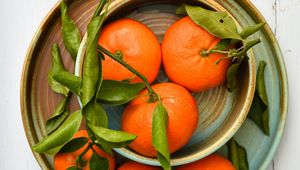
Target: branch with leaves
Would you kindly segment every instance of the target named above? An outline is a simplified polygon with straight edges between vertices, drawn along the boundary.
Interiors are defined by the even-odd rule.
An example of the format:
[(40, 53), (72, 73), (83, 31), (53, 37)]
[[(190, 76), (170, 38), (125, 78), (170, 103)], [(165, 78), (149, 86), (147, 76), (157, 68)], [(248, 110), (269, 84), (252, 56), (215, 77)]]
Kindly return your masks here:
[(216, 64), (225, 59), (231, 59), (232, 63), (227, 73), (227, 78), (226, 85), (229, 91), (233, 91), (237, 86), (237, 75), (240, 65), (244, 59), (246, 55), (248, 50), (259, 43), (261, 42), (260, 38), (253, 40), (248, 41), (247, 38), (255, 33), (263, 27), (266, 23), (260, 23), (253, 26), (249, 26), (239, 33), (236, 25), (234, 20), (230, 17), (228, 13), (223, 11), (219, 12), (208, 10), (201, 7), (196, 6), (184, 5), (177, 9), (176, 13), (179, 14), (188, 15), (195, 23), (203, 28), (209, 32), (213, 35), (221, 39), (221, 40), (216, 46), (211, 49), (201, 51), (200, 54), (202, 57), (206, 57), (214, 53), (218, 53), (225, 54), (226, 56), (217, 61)]
[[(53, 91), (66, 96), (57, 107), (54, 113), (46, 123), (46, 128), (48, 136), (32, 148), (37, 152), (53, 154), (73, 152), (77, 150), (88, 143), (88, 147), (77, 157), (76, 166), (68, 168), (71, 169), (77, 169), (83, 167), (86, 163), (83, 157), (88, 150), (93, 148), (94, 145), (98, 146), (108, 153), (112, 154), (111, 148), (125, 147), (136, 138), (136, 136), (125, 132), (108, 129), (108, 118), (102, 104), (119, 105), (126, 103), (134, 99), (141, 90), (147, 87), (149, 94), (149, 102), (158, 102), (157, 108), (153, 115), (154, 119), (154, 141), (161, 141), (156, 138), (163, 138), (167, 142), (166, 130), (167, 124), (167, 114), (160, 101), (160, 97), (153, 90), (145, 77), (117, 56), (121, 54), (113, 54), (98, 45), (98, 39), (108, 8), (109, 2), (102, 0), (98, 6), (90, 22), (87, 27), (86, 55), (83, 62), (82, 78), (75, 76), (67, 71), (64, 67), (61, 58), (58, 45), (54, 44), (52, 50), (52, 66), (48, 77), (50, 85)], [(124, 81), (102, 80), (102, 60), (99, 54), (104, 59), (103, 54), (107, 55), (124, 66), (130, 71), (142, 79), (144, 83), (129, 83)], [(67, 14), (67, 5), (63, 0), (61, 4), (62, 30), (62, 36), (67, 50), (75, 62), (80, 42), (80, 34), (78, 29)], [(82, 110), (72, 113), (68, 118), (68, 105), (72, 92), (81, 98), (82, 106)], [(158, 158), (166, 169), (170, 169), (168, 143), (164, 141), (163, 145), (156, 145), (157, 150), (163, 155)], [(77, 132), (84, 116), (86, 120), (86, 127), (89, 133), (89, 138), (76, 138), (71, 140), (72, 136)], [(100, 162), (104, 159), (94, 151), (90, 164), (90, 168), (93, 169), (105, 166), (102, 164), (107, 164), (107, 160)], [(161, 122), (164, 122), (164, 134), (156, 133), (161, 131)], [(168, 149), (159, 149), (162, 147)]]

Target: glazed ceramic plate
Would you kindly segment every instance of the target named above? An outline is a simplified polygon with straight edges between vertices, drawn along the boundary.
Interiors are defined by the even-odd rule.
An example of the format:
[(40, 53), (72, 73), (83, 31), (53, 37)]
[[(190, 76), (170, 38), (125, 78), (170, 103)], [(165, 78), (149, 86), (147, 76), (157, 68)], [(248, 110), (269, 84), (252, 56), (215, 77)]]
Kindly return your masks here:
[[(246, 118), (252, 102), (255, 88), (255, 61), (253, 53), (249, 52), (249, 56), (247, 61), (243, 62), (238, 77), (238, 87), (234, 92), (229, 92), (224, 85), (219, 86), (199, 93), (193, 93), (199, 112), (199, 118), (196, 130), (188, 143), (175, 152), (171, 154), (170, 162), (172, 166), (177, 166), (193, 162), (207, 156), (221, 148), (239, 129)], [(176, 9), (184, 2), (182, 1), (156, 0), (116, 0), (111, 4), (106, 23), (114, 21), (120, 18), (132, 18), (141, 22), (148, 26), (154, 33), (161, 43), (167, 29), (176, 21), (182, 17), (175, 14)], [(147, 157), (137, 153), (126, 147), (122, 148), (114, 148), (115, 151), (122, 156), (140, 163), (157, 166), (161, 165), (156, 158)], [(124, 106), (109, 106), (105, 105), (104, 108), (108, 114), (109, 122), (109, 127), (112, 129), (120, 130), (121, 120), (122, 114), (124, 110)], [(75, 75), (81, 77), (82, 66), (85, 55), (86, 36), (82, 40), (77, 57), (75, 68)], [(215, 10), (226, 10), (216, 3), (211, 4), (188, 0), (186, 3), (190, 3), (208, 8), (209, 7)], [(162, 67), (155, 82), (162, 82), (169, 81)]]
[[(44, 21), (36, 34), (28, 51), (24, 65), (21, 86), (21, 103), (23, 122), (29, 143), (32, 146), (46, 135), (44, 128), (45, 122), (61, 99), (59, 95), (54, 94), (48, 86), (47, 81), (47, 77), (51, 59), (50, 54), (51, 44), (57, 42), (61, 48), (61, 53), (66, 67), (70, 70), (75, 70), (71, 58), (63, 47), (60, 31), (60, 16), (59, 7), (57, 4)], [(256, 62), (263, 60), (267, 62), (266, 77), (267, 92), (270, 105), (270, 121), (271, 133), (269, 137), (263, 135), (253, 122), (246, 120), (234, 138), (247, 149), (250, 168), (254, 170), (266, 168), (270, 162), (280, 141), (282, 135), (287, 109), (287, 78), (281, 53), (276, 41), (270, 29), (267, 25), (265, 28), (256, 34), (253, 38), (261, 37), (262, 43), (254, 48), (253, 52)], [(166, 24), (178, 19), (171, 11), (176, 9), (176, 4), (169, 4), (174, 1), (169, 0), (163, 3), (153, 4), (148, 4), (123, 11), (123, 13), (135, 18), (148, 25), (153, 30), (162, 25), (156, 25), (153, 21), (153, 12), (166, 18)], [(205, 0), (204, 2), (212, 6), (218, 5), (228, 11), (236, 20), (241, 27), (252, 25), (259, 22), (264, 22), (263, 18), (250, 2), (241, 0), (240, 2), (217, 0), (218, 1)], [(77, 1), (69, 2), (69, 13), (83, 34), (86, 30), (86, 25), (89, 20), (89, 17), (93, 12), (98, 1), (94, 0), (88, 1), (81, 1)], [(51, 169), (53, 158), (42, 154), (33, 153), (43, 169)], [(222, 93), (222, 87), (200, 94), (203, 98), (211, 93)], [(74, 97), (71, 102), (72, 111), (80, 107)], [(156, 32), (160, 41), (164, 32)], [(226, 146), (219, 151), (226, 156)], [(162, 76), (157, 79), (163, 79)], [(193, 136), (195, 137), (202, 138), (199, 136)]]

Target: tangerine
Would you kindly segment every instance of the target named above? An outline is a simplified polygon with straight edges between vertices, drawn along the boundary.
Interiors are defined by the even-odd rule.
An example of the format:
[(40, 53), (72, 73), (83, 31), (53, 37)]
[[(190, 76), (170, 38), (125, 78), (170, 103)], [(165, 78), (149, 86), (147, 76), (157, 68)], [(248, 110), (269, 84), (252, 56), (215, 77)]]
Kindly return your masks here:
[(227, 75), (227, 71), (231, 62), (230, 63), (230, 59), (223, 60), (217, 64), (215, 62), (224, 57), (226, 57), (226, 55), (218, 53), (214, 53), (207, 56), (202, 56), (201, 53), (204, 50), (209, 50), (216, 46), (220, 40), (220, 39), (211, 34), (207, 31), (198, 25), (193, 22), (189, 17), (184, 17), (173, 24), (169, 27), (166, 33), (162, 42), (162, 59), (163, 65), (167, 75), (171, 81), (181, 85), (194, 92), (198, 92), (212, 88), (222, 84), (225, 82)]
[[(85, 150), (88, 145), (88, 143), (78, 150), (74, 152), (68, 153), (59, 153), (55, 155), (54, 160), (54, 164), (55, 170), (65, 170), (68, 168), (76, 165), (76, 158)], [(111, 155), (107, 153), (106, 153), (99, 148), (95, 146), (93, 146), (93, 148), (99, 155), (108, 159), (109, 163), (109, 168), (110, 170), (114, 170), (115, 168), (115, 158)], [(89, 161), (91, 158), (93, 153), (92, 149), (89, 149), (85, 155), (84, 154), (83, 159), (87, 161), (87, 164), (83, 167), (80, 168), (83, 170), (89, 170)], [(86, 130), (80, 130), (75, 134), (73, 138), (84, 137), (88, 137), (88, 134)]]
[[(198, 120), (198, 111), (197, 106), (195, 100), (191, 94), (183, 87), (179, 85), (168, 82), (156, 84), (152, 86), (153, 90), (161, 97), (161, 101), (166, 110), (168, 114), (168, 122), (167, 131), (168, 141), (170, 153), (175, 152), (187, 143), (191, 137), (197, 126)], [(148, 103), (149, 96), (147, 96), (147, 91), (146, 89), (141, 92), (139, 96), (130, 102), (128, 106), (124, 110), (121, 121), (121, 130), (132, 133), (137, 135), (137, 138), (128, 146), (133, 150), (145, 156), (152, 157), (158, 156), (152, 144), (152, 114), (158, 102)]]
[(153, 166), (151, 166), (139, 163), (133, 161), (129, 161), (125, 163), (120, 166), (117, 170), (161, 170), (161, 168)]
[[(127, 63), (147, 78), (148, 82), (151, 83), (154, 81), (159, 71), (161, 62), (161, 50), (160, 45), (157, 39), (152, 31), (148, 27), (141, 23), (132, 19), (124, 18), (126, 19), (120, 19), (109, 24), (104, 27), (100, 35), (98, 43), (102, 46), (109, 51), (113, 53), (121, 53), (120, 57)], [(103, 62), (103, 68), (102, 72), (103, 76), (103, 79), (122, 80), (128, 79), (132, 79), (131, 83), (132, 82), (142, 82), (142, 80), (137, 77), (123, 66), (115, 61), (109, 57), (105, 56), (105, 60)]]
[(198, 161), (188, 164), (177, 167), (176, 170), (235, 170), (235, 168), (230, 161), (222, 157), (217, 154), (212, 154)]

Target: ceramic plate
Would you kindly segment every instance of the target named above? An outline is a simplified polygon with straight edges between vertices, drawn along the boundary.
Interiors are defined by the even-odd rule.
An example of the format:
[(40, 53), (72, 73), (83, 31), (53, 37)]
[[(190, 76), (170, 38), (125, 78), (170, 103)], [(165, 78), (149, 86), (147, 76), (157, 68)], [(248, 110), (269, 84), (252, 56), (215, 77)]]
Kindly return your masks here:
[[(63, 46), (60, 30), (60, 16), (59, 7), (57, 4), (51, 11), (41, 25), (34, 38), (29, 48), (24, 65), (21, 86), (21, 106), (24, 126), (29, 143), (32, 146), (45, 136), (44, 124), (46, 120), (54, 110), (55, 107), (62, 98), (58, 95), (54, 94), (48, 86), (47, 81), (47, 76), (50, 65), (50, 56), (51, 44), (57, 42), (61, 48), (61, 54), (66, 67), (70, 70), (75, 70), (71, 58)], [(266, 27), (252, 38), (262, 37), (262, 43), (253, 49), (256, 63), (263, 59), (267, 62), (266, 77), (267, 92), (270, 106), (270, 123), (271, 133), (269, 137), (263, 135), (254, 123), (247, 119), (236, 135), (237, 141), (247, 149), (250, 168), (254, 170), (266, 168), (270, 162), (280, 141), (283, 131), (284, 123), (286, 118), (288, 89), (287, 91), (287, 79), (283, 59), (277, 43), (269, 27)], [(206, 0), (205, 3), (220, 6), (228, 11), (242, 27), (260, 22), (265, 22), (263, 18), (251, 3), (243, 0), (238, 2), (219, 0), (214, 1)], [(89, 17), (93, 12), (98, 1), (94, 0), (88, 1), (81, 1), (77, 1), (69, 2), (69, 13), (83, 34), (86, 30), (86, 25), (89, 20)], [(156, 26), (147, 21), (144, 15), (145, 11), (162, 13), (165, 3), (154, 7), (149, 4), (138, 9), (132, 9), (129, 15), (137, 17), (151, 28)], [(33, 153), (43, 169), (52, 169), (53, 158), (42, 154)], [(72, 98), (71, 105), (72, 110), (79, 108), (76, 98)], [(220, 150), (221, 154), (226, 154), (226, 148), (225, 147)]]

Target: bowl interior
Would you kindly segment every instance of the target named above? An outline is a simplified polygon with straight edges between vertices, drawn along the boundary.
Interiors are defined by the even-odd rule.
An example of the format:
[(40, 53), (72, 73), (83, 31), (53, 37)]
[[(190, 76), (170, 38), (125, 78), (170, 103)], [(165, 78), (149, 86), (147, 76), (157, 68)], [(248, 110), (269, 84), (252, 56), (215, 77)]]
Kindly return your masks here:
[[(188, 144), (176, 152), (171, 155), (171, 163), (173, 166), (185, 164), (202, 158), (217, 150), (231, 138), (241, 125), (245, 119), (252, 102), (255, 86), (255, 74), (254, 57), (250, 52), (248, 60), (242, 63), (242, 68), (239, 74), (238, 88), (233, 92), (229, 92), (224, 85), (199, 93), (193, 94), (197, 102), (200, 116), (198, 126)], [(171, 24), (181, 17), (174, 13), (179, 6), (186, 1), (156, 0), (157, 1), (138, 0), (116, 0), (111, 5), (111, 10), (106, 21), (108, 23), (119, 18), (126, 17), (132, 18), (141, 22), (148, 26), (154, 33), (161, 43), (165, 32)], [(142, 156), (127, 148), (114, 149), (119, 154), (135, 161), (151, 165), (160, 165), (156, 159)], [(105, 105), (105, 108), (109, 116), (109, 127), (113, 129), (120, 129), (121, 116), (125, 106), (113, 107)], [(85, 38), (81, 45), (75, 68), (75, 73), (80, 76), (82, 63), (83, 59)], [(200, 5), (203, 7), (219, 10), (224, 10), (221, 6), (212, 2), (207, 2), (189, 1), (189, 3)], [(162, 68), (157, 78), (157, 82), (169, 81)]]

